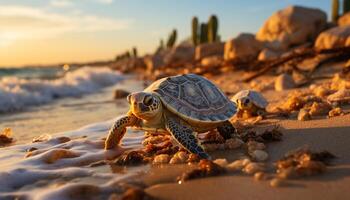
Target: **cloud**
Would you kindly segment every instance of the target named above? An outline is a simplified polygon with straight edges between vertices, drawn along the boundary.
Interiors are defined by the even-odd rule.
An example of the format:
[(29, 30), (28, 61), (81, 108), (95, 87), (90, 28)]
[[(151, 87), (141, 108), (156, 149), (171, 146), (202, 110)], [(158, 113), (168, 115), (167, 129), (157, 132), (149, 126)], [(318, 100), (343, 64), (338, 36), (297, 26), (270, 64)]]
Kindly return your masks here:
[(105, 4), (109, 4), (113, 3), (113, 0), (95, 0), (98, 2)]
[[(78, 1), (68, 0), (51, 0), (50, 3), (51, 6), (56, 7), (70, 7), (74, 5), (75, 3), (79, 3)], [(93, 2), (104, 4), (112, 4), (114, 0), (90, 0)], [(80, 3), (86, 3), (88, 2), (80, 1)]]
[(69, 0), (51, 0), (50, 3), (51, 6), (56, 7), (68, 7), (73, 6), (73, 2)]
[(0, 6), (0, 46), (8, 45), (19, 39), (47, 38), (54, 37), (61, 34), (69, 32), (89, 32), (100, 31), (121, 30), (128, 29), (133, 21), (129, 19), (117, 19), (87, 14), (81, 12), (77, 12), (66, 14), (55, 13), (44, 9), (24, 6)]

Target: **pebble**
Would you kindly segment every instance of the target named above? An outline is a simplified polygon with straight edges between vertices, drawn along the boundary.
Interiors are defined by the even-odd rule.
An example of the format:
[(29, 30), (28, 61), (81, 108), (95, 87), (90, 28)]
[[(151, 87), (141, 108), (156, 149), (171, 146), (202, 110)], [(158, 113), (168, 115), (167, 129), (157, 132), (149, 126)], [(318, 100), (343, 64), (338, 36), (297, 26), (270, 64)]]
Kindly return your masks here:
[(268, 175), (263, 172), (257, 172), (254, 174), (254, 178), (257, 182), (258, 181), (266, 180), (268, 177), (266, 176)]
[(283, 180), (279, 178), (275, 178), (270, 181), (270, 186), (275, 187), (279, 187), (283, 185)]
[(228, 164), (227, 160), (223, 158), (224, 159), (217, 159), (213, 161), (216, 165), (217, 164), (222, 167), (226, 167)]
[(237, 160), (235, 161), (234, 161), (226, 166), (226, 168), (230, 171), (237, 171), (242, 170), (245, 165), (244, 166), (244, 161), (242, 160)]
[(116, 89), (114, 92), (114, 99), (118, 99), (127, 97), (127, 96), (131, 93), (127, 91), (122, 89)]
[(288, 74), (282, 74), (278, 76), (275, 81), (275, 90), (277, 91), (281, 91), (294, 88), (295, 87), (295, 83), (292, 77)]
[(309, 113), (306, 109), (301, 109), (299, 112), (298, 117), (297, 117), (299, 121), (303, 121), (310, 120), (311, 118), (311, 117)]
[(258, 163), (252, 162), (248, 164), (243, 168), (243, 170), (242, 171), (247, 174), (251, 174), (250, 175), (257, 173), (255, 172), (259, 172), (264, 171), (264, 167), (260, 164)]
[(345, 114), (343, 110), (339, 107), (335, 107), (337, 108), (333, 108), (333, 109), (329, 111), (328, 116), (329, 117), (341, 116)]
[(164, 164), (169, 163), (170, 157), (168, 154), (162, 154), (155, 156), (153, 162), (153, 164)]
[(235, 138), (230, 138), (232, 139), (227, 139), (225, 142), (225, 149), (236, 149), (240, 147), (243, 143), (243, 141), (239, 139)]
[(252, 152), (251, 155), (255, 160), (261, 162), (261, 161), (265, 161), (267, 160), (269, 156), (267, 155), (269, 154), (262, 150), (256, 150)]

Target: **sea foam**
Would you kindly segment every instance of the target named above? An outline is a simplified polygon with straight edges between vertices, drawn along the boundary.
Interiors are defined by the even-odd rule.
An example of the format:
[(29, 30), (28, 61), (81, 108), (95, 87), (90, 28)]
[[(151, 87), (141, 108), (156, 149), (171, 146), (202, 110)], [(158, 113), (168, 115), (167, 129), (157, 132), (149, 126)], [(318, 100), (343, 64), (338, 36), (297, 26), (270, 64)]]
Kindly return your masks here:
[(82, 95), (95, 92), (107, 86), (113, 85), (122, 79), (122, 75), (118, 72), (106, 67), (83, 67), (74, 71), (68, 72), (62, 77), (54, 80), (30, 79), (25, 79), (14, 77), (3, 77), (0, 81), (0, 112), (6, 112), (24, 109), (25, 107), (48, 103), (58, 98), (67, 97), (78, 97)]
[[(144, 139), (143, 132), (128, 130), (121, 148), (108, 151), (103, 150), (104, 142), (102, 138), (106, 137), (109, 128), (117, 118), (108, 121), (92, 124), (79, 129), (55, 134), (50, 137), (46, 137), (48, 140), (40, 142), (17, 145), (1, 148), (0, 161), (0, 199), (11, 199), (48, 200), (57, 199), (62, 200), (85, 199), (108, 199), (108, 196), (113, 193), (120, 193), (122, 188), (118, 187), (118, 181), (127, 180), (141, 172), (133, 170), (125, 174), (121, 173), (114, 173), (108, 164), (100, 167), (92, 167), (90, 164), (109, 159), (115, 158), (127, 149), (141, 148), (143, 139)], [(30, 153), (26, 151), (29, 149), (37, 149)], [(62, 140), (63, 137), (70, 139)]]

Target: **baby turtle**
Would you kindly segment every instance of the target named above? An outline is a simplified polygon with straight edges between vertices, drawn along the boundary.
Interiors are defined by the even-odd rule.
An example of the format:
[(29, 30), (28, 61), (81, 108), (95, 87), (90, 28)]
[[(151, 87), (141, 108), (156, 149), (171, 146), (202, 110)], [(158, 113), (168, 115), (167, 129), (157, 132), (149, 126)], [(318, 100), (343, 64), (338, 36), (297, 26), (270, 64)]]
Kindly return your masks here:
[(236, 94), (230, 99), (234, 102), (235, 102), (238, 108), (237, 117), (242, 117), (245, 113), (249, 116), (261, 116), (265, 114), (266, 112), (266, 107), (268, 104), (267, 100), (258, 92), (253, 90), (242, 90)]
[(126, 115), (119, 118), (112, 127), (105, 142), (105, 149), (112, 149), (119, 144), (126, 131), (126, 127), (132, 126), (147, 130), (166, 130), (185, 148), (190, 152), (194, 153), (203, 158), (209, 158), (209, 156), (203, 149), (199, 143), (194, 133), (197, 132), (205, 132), (223, 126), (231, 125), (228, 121), (236, 112), (236, 105), (231, 101), (211, 82), (204, 77), (193, 74), (180, 75), (163, 78), (153, 83), (143, 91), (130, 94), (127, 98), (130, 105), (130, 110)]

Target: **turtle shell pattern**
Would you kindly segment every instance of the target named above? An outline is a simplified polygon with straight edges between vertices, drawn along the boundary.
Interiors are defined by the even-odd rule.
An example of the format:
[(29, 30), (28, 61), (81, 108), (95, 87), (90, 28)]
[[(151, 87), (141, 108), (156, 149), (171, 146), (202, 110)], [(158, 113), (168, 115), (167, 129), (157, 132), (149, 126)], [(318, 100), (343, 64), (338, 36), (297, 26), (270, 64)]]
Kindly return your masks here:
[(212, 122), (225, 121), (231, 118), (236, 112), (236, 105), (231, 101), (211, 82), (204, 77), (192, 74), (173, 76), (161, 79), (155, 82), (147, 88), (146, 87), (145, 91), (157, 93), (160, 97), (163, 103), (168, 110), (187, 119), (203, 122)]
[(253, 102), (253, 104), (259, 108), (265, 109), (268, 104), (267, 100), (258, 92), (253, 90), (242, 90), (233, 96), (231, 100), (234, 102), (237, 102), (238, 99), (241, 99), (247, 97)]

